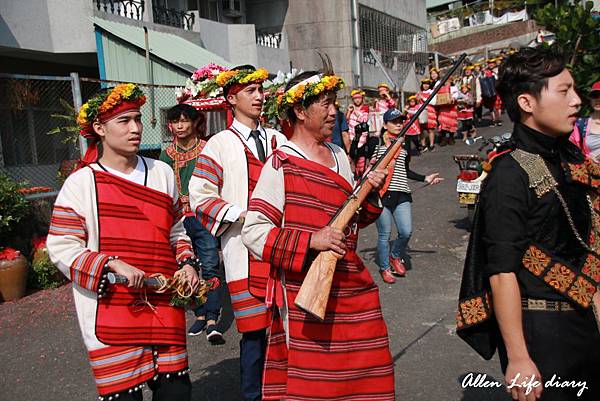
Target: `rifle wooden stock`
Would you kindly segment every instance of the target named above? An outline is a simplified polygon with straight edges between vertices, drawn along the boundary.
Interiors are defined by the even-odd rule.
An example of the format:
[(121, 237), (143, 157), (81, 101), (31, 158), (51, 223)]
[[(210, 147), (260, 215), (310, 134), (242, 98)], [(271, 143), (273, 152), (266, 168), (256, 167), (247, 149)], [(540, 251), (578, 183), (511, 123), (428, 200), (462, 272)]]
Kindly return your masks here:
[[(324, 318), (336, 265), (343, 256), (332, 251), (321, 251), (311, 265), (295, 300), (295, 305), (316, 318), (322, 321)], [(374, 164), (371, 169), (386, 170), (392, 161), (394, 156), (403, 143), (399, 139), (403, 137), (413, 123), (418, 120), (419, 114), (424, 111), (426, 107), (441, 88), (466, 58), (466, 54), (462, 54), (429, 97), (404, 127), (394, 142)], [(355, 190), (348, 198), (328, 225), (343, 231), (357, 212), (373, 188), (365, 175)]]

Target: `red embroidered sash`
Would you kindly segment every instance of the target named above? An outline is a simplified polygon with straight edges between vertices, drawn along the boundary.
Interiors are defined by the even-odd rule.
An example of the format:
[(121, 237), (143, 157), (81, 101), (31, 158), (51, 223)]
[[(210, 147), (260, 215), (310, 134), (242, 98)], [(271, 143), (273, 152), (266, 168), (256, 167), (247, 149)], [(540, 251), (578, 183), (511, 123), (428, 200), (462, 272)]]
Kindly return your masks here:
[[(171, 197), (163, 193), (104, 172), (94, 170), (98, 208), (99, 252), (118, 257), (125, 262), (142, 270), (148, 275), (156, 273), (172, 276), (177, 269), (175, 254), (170, 245), (170, 234), (175, 216)], [(144, 344), (185, 345), (185, 318), (183, 309), (169, 305), (170, 296), (146, 292), (147, 300), (152, 306), (140, 302), (143, 292), (130, 290), (125, 285), (114, 285), (104, 298), (99, 299), (96, 320), (96, 335), (101, 342), (112, 345), (137, 345)]]

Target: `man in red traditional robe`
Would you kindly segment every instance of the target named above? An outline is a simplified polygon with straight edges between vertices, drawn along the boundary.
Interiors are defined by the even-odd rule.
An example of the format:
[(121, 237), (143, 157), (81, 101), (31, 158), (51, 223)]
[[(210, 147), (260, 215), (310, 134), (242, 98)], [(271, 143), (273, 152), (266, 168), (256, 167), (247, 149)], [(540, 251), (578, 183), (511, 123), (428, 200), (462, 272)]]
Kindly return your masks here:
[[(179, 277), (193, 289), (198, 285), (197, 262), (182, 223), (183, 213), (173, 171), (166, 163), (137, 155), (142, 137), (141, 106), (146, 102), (142, 91), (134, 84), (123, 84), (99, 94), (82, 106), (78, 118), (82, 135), (89, 139), (88, 151), (83, 159), (85, 166), (67, 178), (57, 198), (52, 217), (47, 243), (50, 257), (63, 273), (72, 280), (74, 299), (80, 326), (101, 400), (141, 401), (143, 397), (141, 389), (146, 383), (153, 391), (155, 401), (190, 401), (191, 385), (188, 375), (184, 309), (171, 304), (171, 294), (153, 292), (144, 288), (144, 281), (149, 276), (159, 274), (167, 278)], [(124, 276), (128, 284), (109, 285), (106, 278), (109, 272)], [(102, 143), (102, 155), (98, 155), (98, 143)]]
[[(280, 104), (281, 111), (286, 112), (294, 130), (291, 140), (281, 146), (265, 164), (251, 199), (242, 233), (243, 242), (255, 257), (270, 262), (271, 268), (267, 291), (266, 305), (273, 305), (274, 319), (270, 329), (264, 376), (263, 400), (293, 399), (298, 400), (394, 400), (394, 375), (386, 325), (382, 317), (378, 289), (366, 267), (356, 253), (359, 228), (374, 222), (381, 211), (378, 195), (374, 191), (344, 231), (329, 227), (328, 223), (354, 189), (353, 174), (343, 148), (327, 142), (335, 122), (335, 94), (343, 85), (343, 81), (331, 72), (326, 73), (308, 72), (301, 74), (290, 82)], [(340, 259), (337, 263), (324, 320), (320, 321), (295, 306), (294, 302), (309, 267), (319, 252), (328, 250), (340, 253)], [(371, 171), (367, 178), (376, 189), (384, 183), (385, 172)]]

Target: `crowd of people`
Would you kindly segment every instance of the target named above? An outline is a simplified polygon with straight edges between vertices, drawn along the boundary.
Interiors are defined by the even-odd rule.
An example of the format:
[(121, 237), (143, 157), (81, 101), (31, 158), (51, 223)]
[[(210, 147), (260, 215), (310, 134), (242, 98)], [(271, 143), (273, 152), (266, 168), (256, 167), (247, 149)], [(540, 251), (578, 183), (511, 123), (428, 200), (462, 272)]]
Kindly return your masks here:
[[(548, 157), (554, 175), (560, 170), (556, 140), (542, 138), (546, 121), (557, 127), (546, 136), (563, 136), (578, 125), (570, 140), (594, 158), (598, 153), (599, 82), (592, 88), (594, 113), (589, 119), (576, 121), (570, 112), (579, 108), (570, 75), (553, 52), (531, 49), (510, 56), (504, 74), (497, 72), (498, 59), (466, 66), (461, 75), (439, 91), (423, 115), (399, 138), (400, 132), (439, 83), (440, 72), (433, 68), (418, 93), (399, 106), (386, 85), (380, 84), (374, 108), (367, 106), (363, 90), (355, 89), (346, 115), (339, 109), (337, 94), (345, 85), (325, 60), (322, 71), (307, 71), (291, 78), (277, 97), (278, 114), (292, 127), (289, 137), (260, 123), (265, 99), (266, 70), (248, 64), (217, 72), (211, 82), (218, 86), (234, 117), (229, 127), (205, 140), (206, 120), (194, 107), (176, 104), (167, 114), (173, 141), (156, 160), (138, 155), (143, 129), (140, 110), (146, 97), (134, 84), (122, 84), (92, 97), (79, 111), (78, 122), (90, 145), (79, 169), (67, 178), (56, 200), (47, 243), (51, 259), (72, 282), (77, 315), (101, 400), (142, 401), (142, 387), (149, 386), (155, 401), (192, 400), (185, 336), (205, 333), (210, 343), (224, 342), (218, 327), (222, 283), (226, 281), (240, 341), (240, 381), (243, 400), (395, 400), (394, 370), (386, 325), (381, 310), (378, 288), (356, 251), (359, 230), (375, 222), (378, 231), (377, 252), (381, 278), (388, 284), (406, 273), (405, 256), (412, 229), (410, 179), (436, 185), (444, 179), (434, 172), (423, 175), (410, 170), (410, 157), (454, 142), (457, 133), (464, 139), (475, 134), (475, 121), (481, 118), (481, 107), (489, 107), (494, 125), (498, 125), (502, 103), (496, 89), (496, 79), (517, 135), (516, 148)], [(474, 235), (486, 235), (486, 242), (477, 237), (466, 258), (485, 258), (470, 275), (486, 274), (492, 286), (471, 287), (486, 280), (468, 280), (461, 293), (458, 329), (475, 326), (486, 319), (481, 290), (498, 298), (498, 327), (506, 343), (501, 358), (508, 380), (516, 373), (549, 375), (558, 366), (544, 362), (556, 345), (549, 339), (529, 358), (519, 324), (521, 304), (519, 284), (527, 306), (532, 298), (547, 297), (566, 311), (569, 301), (588, 308), (591, 297), (571, 289), (568, 299), (551, 292), (550, 286), (564, 295), (561, 279), (548, 273), (547, 287), (520, 267), (529, 231), (542, 227), (556, 236), (540, 236), (522, 262), (535, 275), (555, 258), (542, 253), (566, 244), (575, 249), (585, 242), (577, 232), (596, 233), (594, 202), (590, 213), (568, 220), (557, 217), (562, 209), (545, 198), (542, 206), (557, 215), (550, 219), (533, 202), (525, 176), (508, 155), (497, 163), (510, 164), (506, 178), (494, 169), (480, 214), (476, 214)], [(310, 267), (321, 251), (335, 253), (337, 261), (324, 318), (320, 321), (294, 303)], [(328, 225), (360, 182), (368, 182), (372, 190), (342, 230)], [(586, 210), (584, 187), (571, 189), (561, 177), (555, 186), (545, 174), (539, 196), (565, 184), (566, 201)], [(587, 309), (578, 328), (588, 336), (576, 346), (589, 351), (598, 343), (588, 321), (592, 318)], [(386, 168), (373, 170), (375, 160), (397, 141), (403, 142)], [(598, 185), (598, 168), (586, 163), (587, 179), (573, 169), (571, 177), (589, 186)], [(579, 375), (589, 360), (570, 354), (573, 370), (561, 369), (567, 377)], [(594, 243), (583, 246), (584, 253), (568, 254), (566, 261), (597, 254), (597, 237)], [(183, 304), (191, 302), (196, 319), (187, 329)], [(520, 202), (505, 189), (523, 182)], [(584, 279), (598, 284), (597, 271), (584, 271)], [(527, 170), (533, 163), (526, 153), (516, 153)], [(583, 154), (571, 149), (572, 162), (583, 163)], [(535, 72), (536, 56), (549, 67)], [(564, 86), (570, 98), (552, 97)], [(526, 210), (536, 210), (535, 219), (526, 222)], [(389, 245), (393, 223), (399, 237)], [(566, 106), (554, 117), (548, 108)], [(479, 333), (473, 343), (488, 345)], [(225, 276), (218, 276), (221, 258)], [(553, 324), (566, 325), (567, 320), (556, 319)], [(517, 389), (512, 397), (526, 399)], [(492, 82), (494, 94), (485, 90)]]
[[(476, 127), (483, 124), (482, 118), (484, 109), (489, 109), (492, 125), (501, 126), (502, 101), (495, 88), (498, 77), (498, 68), (505, 56), (500, 56), (487, 59), (485, 63), (475, 63), (464, 66), (460, 75), (451, 77), (448, 82), (431, 101), (426, 110), (408, 130), (406, 134), (407, 151), (413, 156), (429, 151), (433, 151), (436, 145), (443, 146), (454, 144), (457, 139), (465, 141), (469, 137), (476, 136)], [(346, 113), (340, 112), (338, 117), (340, 121), (336, 126), (336, 135), (331, 139), (337, 144), (351, 153), (352, 145), (358, 150), (366, 144), (370, 132), (379, 132), (383, 123), (383, 114), (390, 109), (400, 109), (405, 120), (410, 119), (440, 83), (440, 70), (432, 66), (429, 71), (429, 77), (421, 80), (419, 92), (406, 98), (406, 104), (402, 105), (397, 95), (392, 93), (389, 86), (384, 83), (379, 84), (377, 89), (379, 98), (369, 106), (365, 91), (359, 88), (355, 89), (351, 92), (352, 103), (348, 107)], [(359, 174), (364, 167), (363, 161), (356, 160)], [(513, 54), (512, 50), (505, 54)]]

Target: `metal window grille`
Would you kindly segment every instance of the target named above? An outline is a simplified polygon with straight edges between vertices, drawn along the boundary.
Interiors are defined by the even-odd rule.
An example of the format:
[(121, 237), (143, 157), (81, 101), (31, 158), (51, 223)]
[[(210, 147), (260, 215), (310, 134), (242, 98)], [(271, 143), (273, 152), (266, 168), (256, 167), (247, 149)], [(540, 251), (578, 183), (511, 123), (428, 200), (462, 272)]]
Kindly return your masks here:
[(188, 12), (183, 11), (172, 8), (162, 7), (155, 5), (152, 6), (154, 22), (159, 24), (171, 26), (187, 30), (192, 30), (195, 20), (195, 14)]
[(371, 48), (376, 52), (385, 68), (392, 72), (391, 76), (397, 78), (399, 82), (403, 82), (414, 62), (417, 72), (424, 71), (428, 63), (427, 50), (427, 33), (425, 29), (374, 9), (361, 5), (359, 11), (360, 43), (363, 63), (375, 65), (376, 61), (371, 52)]

